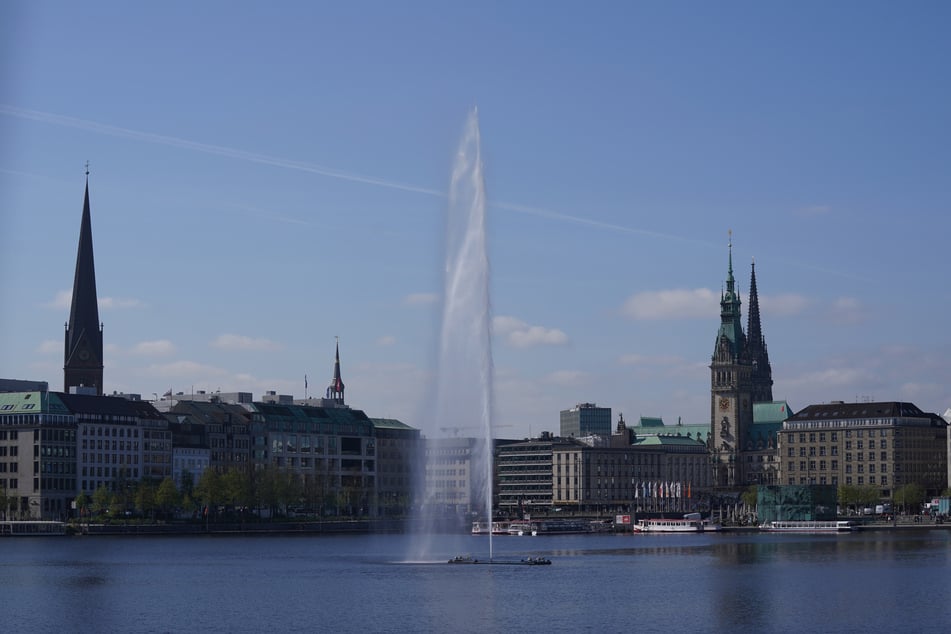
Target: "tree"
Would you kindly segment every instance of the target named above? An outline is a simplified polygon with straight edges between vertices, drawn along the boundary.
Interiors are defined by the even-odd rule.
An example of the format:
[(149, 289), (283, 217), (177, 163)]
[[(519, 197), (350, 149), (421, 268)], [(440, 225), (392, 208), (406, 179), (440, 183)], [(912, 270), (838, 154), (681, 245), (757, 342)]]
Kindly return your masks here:
[(741, 494), (741, 500), (749, 509), (753, 509), (757, 506), (758, 494), (758, 487), (755, 485), (751, 485)]
[(201, 477), (195, 487), (194, 492), (195, 496), (201, 503), (207, 507), (206, 512), (210, 518), (214, 515), (218, 506), (223, 500), (223, 488), (221, 477), (212, 467), (204, 470)]
[(909, 509), (919, 509), (925, 498), (925, 492), (923, 487), (916, 483), (911, 483), (902, 486), (895, 490), (893, 497), (894, 502), (902, 507), (902, 513), (907, 513)]
[(181, 505), (182, 497), (180, 493), (176, 487), (173, 479), (167, 476), (163, 479), (158, 488), (155, 495), (155, 501), (163, 516), (167, 517), (171, 510)]
[(239, 469), (235, 467), (231, 467), (222, 478), (222, 482), (223, 494), (225, 502), (236, 507), (249, 507), (253, 505), (254, 497), (252, 484), (250, 475), (247, 471)]
[(101, 486), (93, 492), (93, 512), (100, 515), (107, 511), (112, 503), (113, 497), (114, 497), (111, 491), (105, 486)]
[(85, 492), (81, 492), (75, 499), (75, 504), (81, 518), (88, 513), (88, 508), (91, 502), (89, 496), (87, 496)]
[(154, 512), (156, 508), (156, 488), (154, 484), (151, 480), (144, 480), (139, 483), (135, 493), (135, 505), (145, 516), (154, 518)]

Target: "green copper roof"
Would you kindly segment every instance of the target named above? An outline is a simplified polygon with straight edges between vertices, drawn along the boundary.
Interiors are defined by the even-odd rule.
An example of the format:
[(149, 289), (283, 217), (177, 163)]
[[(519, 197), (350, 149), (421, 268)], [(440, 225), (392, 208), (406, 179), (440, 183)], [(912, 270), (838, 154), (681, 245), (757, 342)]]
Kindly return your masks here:
[(789, 407), (787, 401), (777, 401), (758, 403), (753, 403), (753, 422), (757, 425), (762, 424), (781, 423), (793, 414)]
[(47, 413), (61, 415), (71, 415), (70, 411), (58, 397), (56, 393), (48, 392), (33, 391), (29, 392), (20, 392), (0, 393), (0, 415), (31, 414)]
[(663, 427), (664, 425), (663, 419), (659, 417), (644, 417), (642, 416), (639, 423), (640, 427)]
[(414, 431), (416, 429), (396, 419), (380, 418), (371, 418), (370, 420), (376, 428), (394, 429), (399, 430)]
[(702, 441), (692, 438), (686, 436), (661, 434), (663, 435), (638, 437), (634, 442), (634, 446), (687, 446), (706, 447)]

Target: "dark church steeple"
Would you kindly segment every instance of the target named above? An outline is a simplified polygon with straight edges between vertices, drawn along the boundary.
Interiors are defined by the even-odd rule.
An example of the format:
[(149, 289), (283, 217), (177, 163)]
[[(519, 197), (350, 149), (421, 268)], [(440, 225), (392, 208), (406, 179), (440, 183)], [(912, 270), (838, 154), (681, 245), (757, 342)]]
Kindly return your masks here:
[(345, 387), (341, 377), (339, 349), (339, 339), (336, 345), (336, 352), (333, 379), (327, 389), (326, 394), (326, 398), (335, 402), (340, 405), (344, 405), (344, 393)]
[(762, 332), (755, 271), (755, 260), (751, 265), (751, 278), (749, 298), (749, 308), (747, 332), (748, 352), (752, 366), (752, 394), (753, 402), (769, 402), (773, 400), (771, 370), (765, 339)]
[(99, 320), (88, 186), (88, 166), (87, 162), (85, 192), (69, 320), (65, 328), (64, 371), (64, 391), (70, 392), (72, 388), (82, 386), (94, 389), (98, 395), (103, 395), (103, 345), (102, 326)]

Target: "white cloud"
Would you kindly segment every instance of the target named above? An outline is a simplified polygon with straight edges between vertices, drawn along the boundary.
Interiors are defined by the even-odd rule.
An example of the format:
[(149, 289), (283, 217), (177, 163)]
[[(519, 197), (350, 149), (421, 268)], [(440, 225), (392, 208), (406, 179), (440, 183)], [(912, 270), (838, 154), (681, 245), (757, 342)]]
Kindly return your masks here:
[(101, 297), (98, 302), (99, 308), (103, 310), (118, 309), (123, 309), (142, 308), (146, 306), (145, 303), (137, 299), (123, 298)]
[(37, 352), (40, 354), (47, 354), (62, 353), (64, 344), (63, 341), (45, 340), (38, 345)]
[(804, 296), (792, 293), (775, 295), (759, 295), (759, 301), (762, 313), (772, 316), (783, 317), (801, 314), (810, 306), (810, 300)]
[(254, 338), (241, 335), (231, 334), (226, 333), (219, 336), (209, 344), (213, 347), (225, 350), (261, 350), (268, 351), (281, 349), (283, 346), (275, 342), (265, 338)]
[(530, 325), (514, 317), (508, 316), (498, 316), (493, 319), (493, 330), (495, 334), (500, 336), (510, 345), (517, 348), (531, 347), (538, 345), (563, 345), (568, 343), (568, 337), (564, 332), (558, 329)]
[(840, 297), (835, 300), (830, 309), (830, 315), (833, 320), (839, 323), (850, 324), (858, 323), (864, 319), (864, 310), (862, 305), (856, 298), (848, 297)]
[(633, 319), (643, 320), (707, 318), (715, 317), (718, 311), (719, 297), (713, 292), (705, 288), (696, 289), (676, 289), (657, 291), (649, 291), (635, 294), (626, 300), (621, 309), (622, 314)]
[(146, 341), (140, 342), (134, 345), (131, 351), (134, 354), (146, 356), (165, 356), (171, 354), (175, 351), (175, 347), (169, 340), (157, 340), (153, 341)]
[(439, 296), (435, 293), (414, 293), (403, 297), (403, 304), (407, 306), (426, 305), (430, 305), (436, 303)]
[(618, 360), (619, 364), (624, 365), (660, 365), (669, 366), (683, 363), (683, 359), (674, 355), (656, 355), (652, 356), (646, 355), (635, 354), (623, 354)]
[(71, 291), (64, 291), (62, 290), (57, 292), (54, 298), (49, 302), (44, 305), (48, 308), (62, 310), (67, 310), (70, 308), (71, 300)]
[(549, 373), (542, 380), (546, 383), (561, 386), (575, 386), (587, 384), (590, 378), (589, 374), (582, 371), (570, 370), (560, 370)]
[(205, 376), (215, 377), (216, 381), (229, 373), (226, 370), (213, 366), (198, 363), (192, 361), (182, 360), (164, 364), (154, 364), (145, 369), (148, 375), (166, 379), (176, 379), (190, 383), (196, 383), (195, 378)]
[(386, 347), (391, 346), (395, 344), (397, 340), (395, 336), (389, 335), (385, 335), (377, 338), (377, 345), (382, 347)]
[[(104, 297), (98, 297), (98, 306), (100, 310), (125, 309), (143, 308), (147, 305), (139, 299)], [(71, 306), (72, 296), (72, 291), (66, 290), (59, 290), (52, 300), (44, 304), (45, 307), (58, 310), (69, 310)]]

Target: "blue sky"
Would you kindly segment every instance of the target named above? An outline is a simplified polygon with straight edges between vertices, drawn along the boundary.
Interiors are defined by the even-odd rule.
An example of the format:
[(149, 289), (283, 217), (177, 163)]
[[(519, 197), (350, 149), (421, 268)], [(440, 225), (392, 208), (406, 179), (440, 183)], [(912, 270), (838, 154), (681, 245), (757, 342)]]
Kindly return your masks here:
[(951, 405), (948, 268), (951, 73), (948, 3), (547, 2), (161, 3), (11, 2), (0, 4), (0, 295), (0, 376), (62, 383), (63, 338), (81, 214), (85, 163), (88, 159), (98, 286), (106, 344), (105, 390), (144, 394), (194, 390), (286, 393), (320, 395), (331, 378), (337, 336), (349, 405), (427, 429), (438, 327), (445, 216), (452, 160), (469, 110), (478, 106), (487, 186), (497, 433), (517, 437), (558, 429), (558, 411), (589, 400), (635, 421), (641, 415), (697, 424), (709, 421), (709, 362), (719, 321), (719, 294), (726, 276), (728, 229), (745, 318), (750, 262), (755, 257), (763, 326), (773, 367), (774, 395), (795, 409), (832, 400), (906, 400), (940, 414)]

